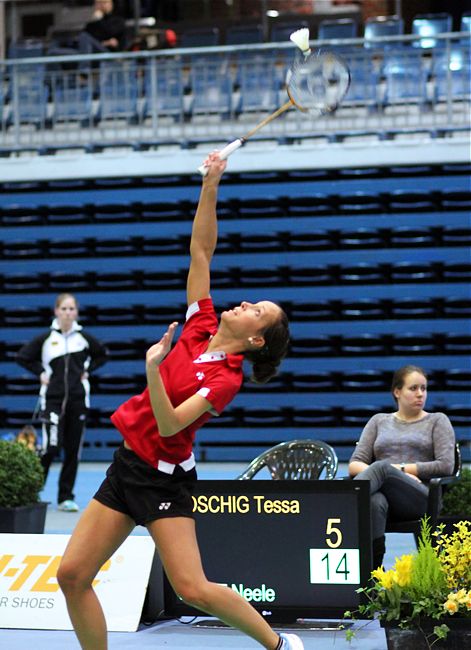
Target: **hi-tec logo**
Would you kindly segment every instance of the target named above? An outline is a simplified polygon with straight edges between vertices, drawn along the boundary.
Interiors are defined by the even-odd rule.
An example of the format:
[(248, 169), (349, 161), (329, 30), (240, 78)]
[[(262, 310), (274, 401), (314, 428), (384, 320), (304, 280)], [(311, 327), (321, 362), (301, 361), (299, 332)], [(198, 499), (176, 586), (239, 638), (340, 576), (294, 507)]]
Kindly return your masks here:
[[(8, 591), (18, 591), (23, 590), (31, 592), (56, 592), (60, 589), (56, 579), (56, 573), (62, 556), (40, 555), (28, 555), (16, 557), (12, 554), (0, 555), (0, 584)], [(111, 565), (111, 560), (109, 560), (101, 567), (100, 571), (108, 571)], [(95, 579), (92, 583), (94, 587), (100, 583), (100, 579)], [(0, 606), (4, 604), (0, 599)]]
[(275, 601), (276, 597), (276, 593), (274, 589), (270, 588), (263, 584), (260, 587), (254, 588), (245, 587), (243, 583), (236, 584), (234, 583), (230, 584), (224, 583), (220, 583), (224, 586), (229, 587), (249, 602), (262, 602), (271, 603)]

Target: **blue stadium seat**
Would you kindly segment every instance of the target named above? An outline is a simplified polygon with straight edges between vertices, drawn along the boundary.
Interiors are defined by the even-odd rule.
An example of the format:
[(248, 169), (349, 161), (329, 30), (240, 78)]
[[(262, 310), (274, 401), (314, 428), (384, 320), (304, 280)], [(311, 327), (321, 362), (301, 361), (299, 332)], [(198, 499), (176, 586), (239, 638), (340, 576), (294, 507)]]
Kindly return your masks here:
[(46, 83), (44, 66), (40, 65), (19, 65), (11, 71), (8, 87), (8, 94), (10, 101), (10, 112), (7, 119), (7, 125), (9, 126), (18, 121), (19, 124), (34, 124), (37, 128), (46, 126), (48, 115), (48, 107), (49, 89)]
[(377, 16), (379, 17), (368, 18), (365, 23), (364, 32), (364, 47), (370, 49), (375, 49), (379, 50), (397, 47), (397, 42), (393, 41), (389, 42), (378, 42), (371, 39), (382, 37), (398, 36), (404, 34), (404, 24), (403, 19), (397, 16)]
[(23, 327), (43, 327), (44, 323), (50, 318), (50, 310), (41, 308), (33, 309), (29, 306), (1, 310), (1, 326), (12, 327), (20, 326)]
[(406, 298), (398, 298), (392, 301), (389, 312), (391, 318), (436, 318), (442, 314), (437, 313), (438, 308), (434, 301), (425, 299), (404, 297)]
[(36, 259), (45, 257), (48, 251), (47, 242), (41, 241), (20, 241), (17, 240), (13, 241), (4, 241), (1, 246), (2, 258), (8, 260), (15, 260)]
[(93, 212), (91, 216), (92, 220), (97, 223), (122, 223), (131, 222), (136, 220), (136, 215), (133, 204), (125, 205), (121, 203), (106, 204), (102, 204), (93, 206)]
[(422, 263), (407, 262), (399, 262), (392, 267), (389, 274), (392, 282), (402, 283), (403, 282), (409, 283), (424, 282), (435, 282), (441, 280), (441, 269), (434, 265), (427, 265)]
[(423, 333), (419, 336), (415, 333), (400, 332), (400, 336), (392, 341), (392, 354), (403, 355), (420, 355), (439, 354), (444, 352), (437, 346), (437, 342), (434, 337)]
[(219, 44), (219, 28), (215, 27), (209, 27), (205, 28), (198, 28), (185, 30), (180, 36), (179, 47), (184, 48), (215, 46)]
[(97, 114), (97, 120), (123, 119), (131, 123), (137, 122), (139, 118), (139, 111), (138, 100), (140, 95), (136, 61), (101, 61), (99, 71), (99, 106)]
[(441, 205), (444, 210), (471, 210), (471, 191), (467, 190), (459, 191), (461, 190), (450, 190), (445, 188), (441, 190)]
[(355, 20), (350, 18), (341, 18), (337, 19), (325, 19), (320, 22), (318, 30), (318, 39), (321, 40), (344, 39), (356, 38), (357, 34), (357, 24)]
[(90, 249), (89, 243), (85, 240), (80, 240), (76, 241), (64, 239), (49, 239), (47, 243), (47, 249), (48, 253), (51, 257), (80, 258), (86, 257), (93, 253)]
[(426, 227), (421, 228), (405, 226), (401, 226), (390, 231), (388, 239), (389, 246), (398, 247), (409, 247), (414, 248), (426, 246), (428, 247), (437, 246), (437, 232)]
[(435, 14), (419, 14), (414, 17), (412, 21), (412, 34), (421, 37), (420, 39), (412, 42), (412, 46), (424, 49), (429, 49), (437, 47), (446, 47), (446, 40), (443, 39), (439, 40), (433, 37), (442, 33), (447, 33), (452, 31), (452, 16), (447, 13), (437, 13)]
[(463, 44), (469, 48), (469, 40), (471, 33), (471, 11), (463, 14), (461, 19), (460, 26), (460, 32), (467, 32), (467, 36), (466, 36), (461, 39)]
[(383, 391), (389, 389), (390, 379), (389, 374), (380, 373), (375, 370), (363, 370), (361, 371), (353, 371), (342, 373), (340, 380), (341, 380), (341, 390), (356, 391), (356, 390), (367, 391)]
[(442, 272), (443, 280), (447, 282), (471, 282), (471, 264), (467, 263), (451, 262), (447, 262), (444, 266)]
[(66, 291), (74, 292), (89, 291), (95, 288), (93, 274), (84, 273), (76, 274), (64, 272), (54, 272), (47, 276), (47, 274), (43, 274), (43, 282), (48, 284), (46, 291), (48, 291), (60, 293)]
[(377, 108), (379, 100), (378, 91), (380, 78), (373, 59), (369, 56), (354, 53), (348, 56), (348, 63), (350, 70), (351, 79), (350, 86), (345, 97), (344, 104), (351, 104), (367, 106), (371, 110)]
[(80, 122), (83, 126), (92, 125), (94, 120), (93, 111), (93, 92), (91, 82), (81, 83), (81, 79), (76, 75), (68, 75), (64, 74), (59, 78), (55, 79), (52, 91), (52, 97), (53, 109), (52, 118), (53, 122)]
[(394, 104), (415, 103), (422, 107), (427, 102), (427, 71), (423, 65), (420, 52), (410, 52), (407, 48), (399, 49), (389, 51), (385, 57), (383, 65), (383, 72), (385, 79), (385, 92), (383, 100), (383, 106), (389, 106)]
[(376, 249), (384, 248), (386, 244), (385, 237), (385, 233), (376, 229), (370, 228), (359, 228), (349, 231), (340, 231), (338, 238), (338, 246), (341, 248), (352, 248), (364, 250), (373, 248)]
[(152, 61), (146, 66), (145, 81), (145, 92), (144, 115), (147, 117), (151, 116), (157, 119), (161, 116), (172, 116), (175, 121), (183, 121), (184, 109), (183, 97), (184, 95), (184, 84), (181, 63), (169, 59), (165, 59), (158, 62)]
[(34, 276), (17, 273), (2, 277), (1, 285), (4, 292), (7, 293), (36, 293), (47, 292), (48, 288), (44, 277), (40, 275)]
[(192, 65), (190, 76), (191, 80), (192, 99), (190, 111), (192, 115), (212, 113), (218, 115), (224, 119), (228, 119), (232, 113), (232, 79), (225, 69), (221, 67), (218, 63), (198, 61)]
[(301, 196), (297, 197), (295, 196), (291, 197), (286, 207), (287, 213), (291, 216), (306, 216), (325, 215), (332, 214), (335, 210), (334, 203), (329, 195), (314, 193), (310, 196), (303, 197)]
[(337, 318), (342, 318), (355, 319), (359, 318), (364, 319), (383, 319), (385, 316), (385, 306), (376, 300), (364, 298), (355, 301), (341, 302), (332, 307), (337, 311)]
[(443, 308), (443, 312), (445, 317), (462, 318), (471, 318), (471, 300), (464, 298), (451, 296), (446, 298), (444, 302)]
[(376, 192), (370, 192), (363, 190), (359, 190), (350, 194), (342, 194), (335, 198), (336, 211), (342, 214), (370, 214), (381, 213), (385, 211), (385, 205), (384, 198)]
[(471, 374), (470, 370), (456, 369), (445, 370), (445, 375), (444, 379), (446, 388), (450, 390), (471, 390)]
[(442, 229), (441, 240), (442, 245), (447, 246), (464, 246), (469, 247), (471, 244), (471, 231), (469, 227), (446, 227)]
[(263, 26), (260, 24), (254, 24), (252, 25), (232, 25), (227, 28), (226, 35), (226, 44), (229, 45), (261, 43), (263, 43)]
[(314, 374), (292, 374), (285, 383), (285, 390), (288, 384), (290, 389), (294, 391), (305, 391), (309, 392), (314, 391), (327, 391), (339, 389), (337, 378), (335, 374), (328, 372), (317, 372)]
[(453, 44), (449, 49), (434, 51), (432, 70), (434, 78), (434, 102), (447, 101), (451, 96), (451, 101), (457, 101), (469, 100), (471, 97), (471, 71), (470, 48), (460, 45)]
[(255, 59), (251, 60), (247, 60), (239, 64), (238, 76), (240, 85), (240, 98), (236, 110), (237, 114), (253, 111), (271, 112), (279, 106), (279, 82), (275, 67), (268, 59)]
[(23, 39), (25, 40), (13, 41), (8, 45), (8, 59), (14, 59), (38, 57), (44, 56), (45, 50), (43, 41), (34, 39)]
[(395, 212), (408, 212), (412, 211), (417, 212), (425, 212), (437, 210), (437, 203), (435, 197), (427, 190), (413, 189), (415, 190), (400, 190), (392, 190), (389, 194), (389, 199), (388, 206), (390, 211)]

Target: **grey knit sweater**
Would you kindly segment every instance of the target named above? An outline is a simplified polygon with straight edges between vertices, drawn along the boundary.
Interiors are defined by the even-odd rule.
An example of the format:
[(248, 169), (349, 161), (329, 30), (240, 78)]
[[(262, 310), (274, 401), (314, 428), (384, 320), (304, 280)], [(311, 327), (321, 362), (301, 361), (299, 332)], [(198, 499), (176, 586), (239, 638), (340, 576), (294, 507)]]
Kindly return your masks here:
[(414, 422), (406, 422), (399, 419), (392, 413), (378, 413), (371, 418), (366, 425), (350, 461), (358, 461), (370, 464), (377, 460), (387, 460), (393, 463), (416, 463), (418, 476), (427, 482), (430, 478), (451, 475), (454, 467), (454, 456), (455, 434), (450, 421), (444, 413), (427, 413), (422, 419)]

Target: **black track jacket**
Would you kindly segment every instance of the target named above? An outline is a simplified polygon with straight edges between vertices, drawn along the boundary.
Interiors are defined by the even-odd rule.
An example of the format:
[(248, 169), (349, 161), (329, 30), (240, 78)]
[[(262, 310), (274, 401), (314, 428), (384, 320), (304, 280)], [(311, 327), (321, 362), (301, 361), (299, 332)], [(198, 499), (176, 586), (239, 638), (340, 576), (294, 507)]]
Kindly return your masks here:
[(88, 408), (90, 391), (89, 380), (81, 378), (85, 372), (89, 373), (105, 363), (107, 356), (107, 349), (92, 336), (83, 332), (83, 328), (75, 322), (71, 330), (64, 335), (59, 328), (56, 318), (51, 325), (50, 331), (36, 337), (20, 349), (17, 356), (17, 362), (22, 366), (39, 377), (42, 372), (46, 372), (49, 378), (49, 384), (40, 386), (40, 395), (43, 402), (46, 400), (83, 399)]

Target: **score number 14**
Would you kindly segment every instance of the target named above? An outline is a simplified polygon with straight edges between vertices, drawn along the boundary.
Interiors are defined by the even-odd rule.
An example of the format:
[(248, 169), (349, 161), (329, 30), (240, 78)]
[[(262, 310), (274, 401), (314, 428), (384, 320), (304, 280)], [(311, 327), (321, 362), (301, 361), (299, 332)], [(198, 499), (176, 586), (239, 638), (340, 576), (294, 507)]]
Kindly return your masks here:
[(326, 533), (329, 537), (326, 538), (326, 544), (331, 548), (327, 549), (310, 549), (310, 582), (313, 584), (359, 584), (360, 580), (360, 566), (359, 549), (354, 549), (338, 548), (342, 543), (342, 534), (340, 529), (335, 525), (341, 523), (340, 519), (332, 519), (328, 519)]

